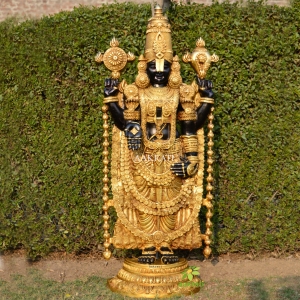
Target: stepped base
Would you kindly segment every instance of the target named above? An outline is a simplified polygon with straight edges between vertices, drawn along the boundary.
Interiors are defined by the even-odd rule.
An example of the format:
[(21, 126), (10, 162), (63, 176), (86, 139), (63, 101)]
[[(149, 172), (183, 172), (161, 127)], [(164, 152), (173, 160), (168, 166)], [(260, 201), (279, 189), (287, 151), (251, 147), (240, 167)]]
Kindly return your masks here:
[[(180, 259), (177, 263), (165, 265), (159, 259), (153, 264), (139, 264), (137, 258), (132, 259), (125, 259), (122, 269), (118, 273), (114, 278), (108, 280), (107, 285), (112, 291), (129, 297), (152, 298), (165, 298), (177, 295), (188, 295), (196, 293), (200, 290), (200, 278), (193, 278), (193, 281), (188, 282), (187, 279), (182, 280), (182, 274), (185, 269), (188, 268), (188, 262), (184, 259)], [(184, 286), (180, 286), (183, 282)]]

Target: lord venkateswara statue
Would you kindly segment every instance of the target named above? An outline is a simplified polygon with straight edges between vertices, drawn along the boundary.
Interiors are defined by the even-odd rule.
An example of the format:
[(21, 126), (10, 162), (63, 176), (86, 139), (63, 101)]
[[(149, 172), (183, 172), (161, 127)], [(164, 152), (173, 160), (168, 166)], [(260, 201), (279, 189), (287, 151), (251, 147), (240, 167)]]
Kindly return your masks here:
[[(103, 61), (106, 67), (112, 71), (111, 78), (105, 80), (103, 114), (104, 140), (103, 147), (104, 179), (103, 198), (105, 251), (104, 256), (107, 260), (111, 255), (110, 244), (122, 249), (140, 249), (141, 253), (137, 258), (125, 259), (123, 267), (116, 276), (108, 281), (108, 285), (113, 291), (134, 297), (158, 298), (179, 294), (189, 294), (199, 291), (198, 285), (182, 286), (182, 273), (188, 266), (187, 261), (174, 253), (174, 249), (199, 249), (204, 241), (204, 254), (207, 258), (211, 253), (212, 186), (213, 108), (213, 94), (211, 81), (204, 79), (211, 62), (218, 61), (218, 56), (209, 54), (202, 39), (197, 40), (194, 52), (183, 55), (183, 61), (191, 64), (197, 75), (195, 81), (190, 84), (183, 83), (180, 73), (180, 65), (178, 56), (173, 54), (171, 38), (171, 28), (167, 18), (162, 13), (161, 7), (157, 6), (153, 17), (149, 19), (146, 35), (146, 42), (144, 53), (138, 58), (138, 72), (135, 82), (131, 84), (119, 80), (121, 70), (125, 68), (126, 62), (134, 60), (134, 55), (121, 49), (117, 40), (113, 39), (108, 50), (103, 54), (96, 55), (96, 61)], [(207, 151), (207, 195), (203, 198), (204, 164), (204, 136), (203, 125), (208, 118)], [(112, 132), (111, 171), (111, 187), (114, 199), (108, 198), (109, 186), (109, 138), (108, 111), (115, 124)], [(108, 206), (114, 206), (118, 217), (112, 238), (109, 233), (108, 214)], [(198, 218), (201, 205), (207, 208), (205, 234), (201, 233)], [(199, 282), (199, 278), (194, 278), (194, 282)]]

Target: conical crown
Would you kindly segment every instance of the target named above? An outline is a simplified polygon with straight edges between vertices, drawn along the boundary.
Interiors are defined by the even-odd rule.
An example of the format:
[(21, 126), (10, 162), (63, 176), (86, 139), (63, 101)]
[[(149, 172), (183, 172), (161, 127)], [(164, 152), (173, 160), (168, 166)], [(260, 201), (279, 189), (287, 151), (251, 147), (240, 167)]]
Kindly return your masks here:
[(164, 65), (164, 61), (165, 59), (171, 63), (172, 63), (173, 59), (172, 43), (171, 38), (171, 27), (169, 23), (167, 18), (163, 15), (161, 7), (158, 4), (155, 8), (155, 12), (153, 17), (149, 19), (146, 34), (145, 57), (148, 62), (155, 60), (156, 62), (156, 69), (159, 71), (163, 71)]

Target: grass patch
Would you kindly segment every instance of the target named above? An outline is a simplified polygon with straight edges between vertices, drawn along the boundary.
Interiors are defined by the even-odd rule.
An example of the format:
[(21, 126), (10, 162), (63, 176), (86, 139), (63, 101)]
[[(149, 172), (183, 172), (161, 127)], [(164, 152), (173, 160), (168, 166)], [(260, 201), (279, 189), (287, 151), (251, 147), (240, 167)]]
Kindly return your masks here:
[(84, 299), (88, 300), (103, 299), (125, 299), (111, 293), (106, 287), (106, 279), (94, 276), (90, 277), (85, 280), (79, 280), (68, 282), (59, 282), (52, 280), (45, 279), (37, 270), (31, 270), (27, 276), (15, 275), (12, 276), (10, 282), (0, 282), (0, 299), (11, 300), (41, 300), (74, 299)]
[[(113, 293), (106, 287), (106, 279), (96, 276), (90, 277), (84, 280), (68, 281), (61, 280), (61, 282), (47, 279), (41, 275), (39, 271), (33, 269), (29, 271), (27, 276), (17, 275), (12, 275), (10, 282), (0, 281), (0, 300), (66, 300), (80, 299), (91, 300), (125, 300), (134, 299)], [(189, 299), (206, 300), (225, 300), (229, 299), (246, 300), (300, 300), (300, 276), (294, 277), (275, 277), (258, 280), (251, 279), (234, 281), (218, 280), (207, 282), (199, 293), (191, 296), (173, 297), (169, 299), (176, 300), (185, 300)]]
[(300, 300), (300, 276), (294, 276), (292, 277), (275, 277), (260, 279), (252, 279), (231, 281), (221, 280), (206, 283), (200, 294), (199, 300), (225, 300), (229, 299), (246, 300)]

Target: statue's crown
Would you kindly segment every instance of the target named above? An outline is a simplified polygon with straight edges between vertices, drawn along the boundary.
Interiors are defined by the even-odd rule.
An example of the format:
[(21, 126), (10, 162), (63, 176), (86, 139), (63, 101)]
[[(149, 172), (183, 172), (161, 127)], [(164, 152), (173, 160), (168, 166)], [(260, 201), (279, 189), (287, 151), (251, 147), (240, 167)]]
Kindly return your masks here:
[(155, 60), (156, 62), (156, 69), (162, 71), (165, 59), (172, 63), (173, 59), (172, 43), (171, 38), (171, 27), (167, 17), (163, 15), (161, 7), (158, 4), (155, 8), (153, 17), (149, 19), (146, 34), (145, 57), (148, 62)]

